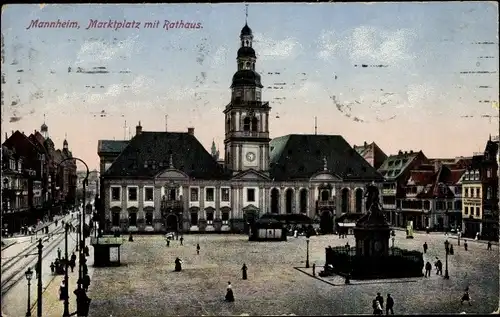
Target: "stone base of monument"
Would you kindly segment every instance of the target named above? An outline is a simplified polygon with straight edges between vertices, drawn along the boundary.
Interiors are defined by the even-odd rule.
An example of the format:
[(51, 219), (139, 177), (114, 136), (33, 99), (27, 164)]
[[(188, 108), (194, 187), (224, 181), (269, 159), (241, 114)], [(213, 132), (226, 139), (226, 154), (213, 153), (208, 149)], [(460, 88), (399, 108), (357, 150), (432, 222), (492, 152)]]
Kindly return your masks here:
[(328, 266), (328, 271), (341, 276), (356, 280), (371, 279), (401, 278), (416, 277), (422, 277), (424, 265), (423, 254), (418, 251), (410, 251), (397, 248), (394, 248), (394, 254), (385, 255), (381, 256), (367, 256), (357, 255), (355, 247), (345, 248), (347, 247), (336, 247), (332, 248), (326, 248), (326, 261), (325, 266)]

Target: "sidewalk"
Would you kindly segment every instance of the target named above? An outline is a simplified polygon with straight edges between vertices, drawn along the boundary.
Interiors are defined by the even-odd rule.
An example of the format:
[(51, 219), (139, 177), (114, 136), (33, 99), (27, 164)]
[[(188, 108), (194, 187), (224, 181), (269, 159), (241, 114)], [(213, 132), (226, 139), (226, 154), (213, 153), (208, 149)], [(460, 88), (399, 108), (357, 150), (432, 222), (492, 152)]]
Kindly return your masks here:
[[(455, 233), (448, 233), (448, 235), (445, 235), (445, 232), (441, 232), (431, 231), (430, 230), (429, 235), (441, 235), (444, 237), (449, 237), (450, 239), (454, 239), (458, 240), (458, 235)], [(488, 240), (476, 240), (473, 238), (462, 237), (460, 239), (461, 243), (463, 240), (467, 240), (469, 242), (475, 242), (485, 244), (489, 243), (488, 242)], [(422, 234), (423, 235), (427, 235), (426, 231), (417, 230), (413, 230), (414, 233)], [(401, 231), (406, 231), (406, 228), (394, 227), (390, 228), (396, 230)], [(499, 241), (491, 241), (493, 246), (494, 245), (499, 245)]]
[[(59, 288), (61, 283), (64, 279), (64, 275), (55, 275), (51, 282), (47, 285), (43, 292), (43, 297), (42, 316), (52, 317), (53, 316), (62, 316), (64, 311), (64, 301), (59, 299)], [(68, 279), (69, 289), (68, 287), (69, 297), (69, 313), (72, 314), (76, 312), (77, 305), (74, 290), (77, 289), (78, 273), (78, 256), (77, 259), (77, 264), (74, 269), (73, 273), (69, 267)], [(85, 244), (89, 246), (90, 256), (87, 256), (88, 275), (90, 276), (92, 285), (92, 278), (94, 269), (93, 266), (94, 261), (93, 256), (93, 249), (90, 245), (90, 240), (88, 237)], [(32, 305), (31, 312), (32, 310), (32, 316), (36, 316), (37, 310), (36, 300)]]

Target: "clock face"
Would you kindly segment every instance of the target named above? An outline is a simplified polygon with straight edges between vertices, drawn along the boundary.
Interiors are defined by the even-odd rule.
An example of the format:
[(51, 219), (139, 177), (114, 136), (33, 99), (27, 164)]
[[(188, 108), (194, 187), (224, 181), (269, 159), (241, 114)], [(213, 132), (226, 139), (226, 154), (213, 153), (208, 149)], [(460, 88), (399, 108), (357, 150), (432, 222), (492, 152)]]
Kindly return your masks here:
[(256, 157), (255, 153), (251, 152), (249, 152), (246, 154), (246, 158), (249, 162), (253, 162), (254, 161)]

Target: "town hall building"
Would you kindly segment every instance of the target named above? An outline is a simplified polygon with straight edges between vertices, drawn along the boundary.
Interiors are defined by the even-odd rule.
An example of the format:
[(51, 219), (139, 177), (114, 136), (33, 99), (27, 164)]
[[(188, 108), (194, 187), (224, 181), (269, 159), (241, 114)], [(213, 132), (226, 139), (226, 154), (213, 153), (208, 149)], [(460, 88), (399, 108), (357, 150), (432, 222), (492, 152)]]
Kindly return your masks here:
[(383, 177), (339, 135), (293, 134), (270, 139), (269, 117), (271, 108), (268, 101), (262, 101), (262, 88), (261, 77), (256, 71), (256, 53), (252, 46), (253, 38), (252, 31), (246, 23), (240, 35), (241, 46), (237, 53), (237, 70), (232, 79), (231, 100), (223, 109), (225, 126), (224, 161), (218, 161), (218, 153), (209, 153), (195, 136), (194, 128), (188, 128), (188, 132), (145, 132), (139, 122), (135, 136), (130, 141), (99, 140), (98, 151), (101, 161), (103, 216), (106, 231), (137, 232), (164, 232), (171, 231), (194, 232), (247, 231), (251, 223), (267, 213), (280, 214), (302, 214), (319, 221), (323, 232), (332, 232), (336, 221), (349, 214), (361, 214), (365, 212), (364, 201), (364, 190), (367, 183), (376, 182), (381, 184)]

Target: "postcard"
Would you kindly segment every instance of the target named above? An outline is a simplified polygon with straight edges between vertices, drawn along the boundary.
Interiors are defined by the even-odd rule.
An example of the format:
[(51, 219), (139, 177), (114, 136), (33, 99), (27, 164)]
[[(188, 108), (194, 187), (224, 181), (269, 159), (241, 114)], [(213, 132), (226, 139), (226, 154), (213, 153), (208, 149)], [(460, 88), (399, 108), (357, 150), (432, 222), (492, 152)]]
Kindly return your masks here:
[(2, 141), (1, 213), (2, 245), (2, 316), (209, 316), (215, 315), (484, 314), (499, 312), (499, 85), (498, 6), (494, 2), (352, 3), (115, 4), (19, 4), (2, 6), (1, 39), (2, 77), (1, 99)]

